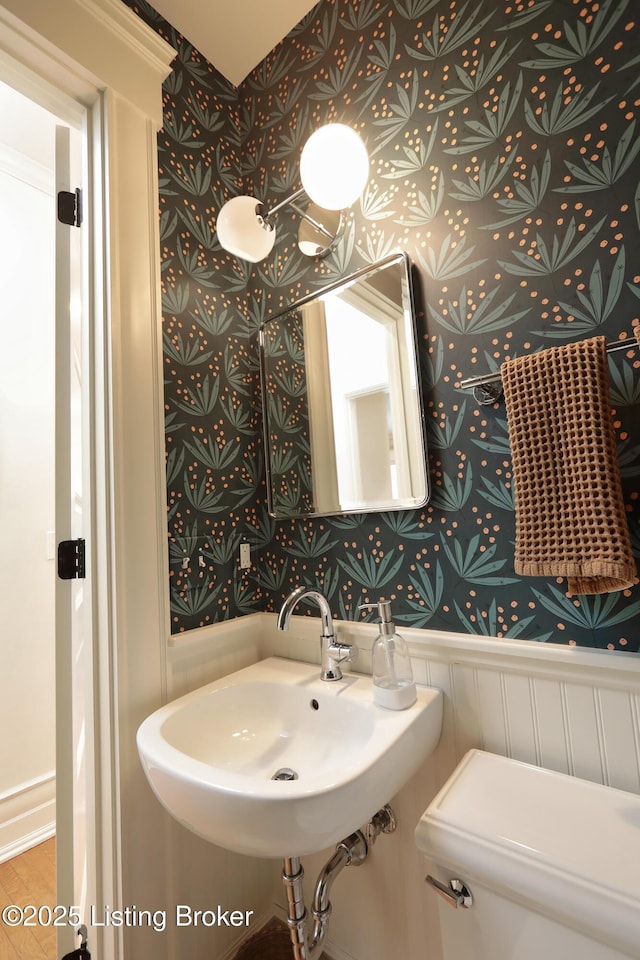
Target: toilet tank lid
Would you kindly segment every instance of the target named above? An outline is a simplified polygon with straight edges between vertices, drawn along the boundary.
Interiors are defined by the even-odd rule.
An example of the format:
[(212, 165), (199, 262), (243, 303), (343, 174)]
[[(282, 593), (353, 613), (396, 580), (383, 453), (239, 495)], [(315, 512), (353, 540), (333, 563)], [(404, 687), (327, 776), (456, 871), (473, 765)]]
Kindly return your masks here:
[(640, 796), (478, 750), (469, 751), (425, 812), (416, 827), (416, 846), (434, 863), (459, 873), (471, 886), (474, 879), (504, 895), (583, 931), (587, 928), (594, 937), (636, 955), (640, 941)]

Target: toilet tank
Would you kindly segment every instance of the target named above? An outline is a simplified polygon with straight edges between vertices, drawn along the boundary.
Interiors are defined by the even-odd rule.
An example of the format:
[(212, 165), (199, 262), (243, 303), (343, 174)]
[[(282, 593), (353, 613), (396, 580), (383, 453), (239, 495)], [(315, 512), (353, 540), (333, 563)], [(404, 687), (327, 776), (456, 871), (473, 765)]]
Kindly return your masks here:
[(468, 909), (453, 909), (442, 899), (440, 911), (444, 960), (617, 960), (624, 957), (640, 958), (640, 796), (474, 749), (467, 754), (420, 819), (415, 834), (416, 844), (429, 862), (429, 869), (442, 883), (454, 878), (462, 880), (470, 889), (474, 904)]

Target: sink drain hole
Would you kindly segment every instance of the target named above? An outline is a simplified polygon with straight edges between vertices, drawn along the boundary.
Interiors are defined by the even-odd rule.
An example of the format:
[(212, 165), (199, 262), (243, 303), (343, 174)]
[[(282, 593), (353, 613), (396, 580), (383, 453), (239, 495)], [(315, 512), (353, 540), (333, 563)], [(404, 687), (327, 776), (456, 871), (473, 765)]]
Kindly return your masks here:
[(292, 768), (284, 767), (277, 770), (274, 774), (271, 779), (279, 781), (292, 781), (298, 779), (298, 775)]

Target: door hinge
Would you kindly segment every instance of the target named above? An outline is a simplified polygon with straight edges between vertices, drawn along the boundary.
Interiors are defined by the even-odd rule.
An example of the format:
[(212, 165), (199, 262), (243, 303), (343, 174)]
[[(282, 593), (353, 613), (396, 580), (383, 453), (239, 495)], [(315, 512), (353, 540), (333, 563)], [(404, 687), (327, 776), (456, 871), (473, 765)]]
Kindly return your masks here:
[(57, 215), (58, 219), (61, 223), (73, 226), (80, 227), (82, 223), (82, 192), (80, 188), (76, 188), (75, 192), (63, 191), (59, 191), (57, 197), (58, 208), (57, 209)]
[(79, 537), (78, 539), (61, 541), (58, 545), (58, 577), (65, 580), (85, 578), (85, 540)]

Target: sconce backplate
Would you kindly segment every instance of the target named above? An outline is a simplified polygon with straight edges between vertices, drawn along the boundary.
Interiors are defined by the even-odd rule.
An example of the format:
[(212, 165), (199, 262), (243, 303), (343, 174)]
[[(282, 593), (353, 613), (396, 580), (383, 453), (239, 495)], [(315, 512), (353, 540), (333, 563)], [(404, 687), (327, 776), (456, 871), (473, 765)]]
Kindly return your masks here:
[(328, 255), (334, 248), (343, 233), (345, 225), (345, 218), (342, 211), (327, 210), (311, 202), (305, 211), (292, 204), (301, 216), (300, 226), (298, 232), (298, 245), (301, 252), (310, 257), (322, 258)]

